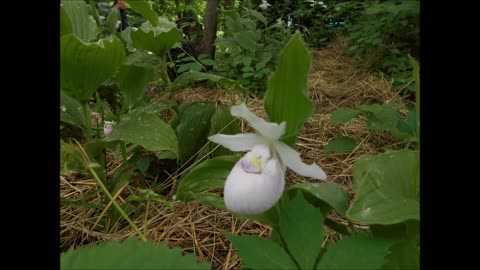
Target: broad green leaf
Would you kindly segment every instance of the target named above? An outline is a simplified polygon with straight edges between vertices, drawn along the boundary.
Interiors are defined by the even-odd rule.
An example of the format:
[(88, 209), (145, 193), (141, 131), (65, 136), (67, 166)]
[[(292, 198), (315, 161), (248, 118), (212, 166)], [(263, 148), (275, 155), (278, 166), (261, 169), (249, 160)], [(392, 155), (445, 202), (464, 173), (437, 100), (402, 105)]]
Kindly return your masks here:
[(86, 112), (84, 111), (84, 107), (82, 104), (75, 99), (71, 97), (66, 93), (64, 91), (60, 91), (60, 119), (61, 121), (81, 127), (87, 127), (89, 119), (85, 116), (90, 115), (90, 111)]
[(348, 136), (343, 136), (331, 140), (325, 147), (324, 149), (324, 153), (327, 153), (332, 152), (336, 154), (342, 154), (346, 153), (350, 151), (355, 147), (356, 143), (356, 141), (352, 138)]
[(316, 269), (320, 270), (335, 269), (380, 269), (385, 261), (385, 256), (389, 253), (389, 249), (395, 241), (378, 238), (374, 238), (365, 234), (358, 234), (353, 236), (348, 236), (332, 245), (327, 246), (327, 250), (320, 260), (320, 261)]
[(391, 130), (392, 136), (395, 138), (404, 140), (409, 141), (418, 142), (418, 137), (416, 133), (416, 111), (414, 107), (413, 109), (408, 112), (407, 117), (405, 121), (401, 120), (397, 122), (397, 125), (395, 129)]
[(113, 8), (108, 15), (106, 20), (104, 24), (105, 29), (107, 29), (110, 34), (115, 34), (117, 30), (117, 22), (118, 22), (120, 18), (120, 14), (119, 9), (117, 6)]
[(184, 104), (180, 105), (178, 109), (180, 118), (180, 122), (176, 129), (178, 135), (179, 151), (179, 157), (180, 161), (185, 162), (197, 153), (208, 141), (207, 139), (211, 125), (211, 118), (215, 108), (213, 102), (194, 102), (192, 103)]
[(132, 44), (132, 36), (131, 38), (132, 27), (130, 26), (126, 28), (126, 29), (119, 33), (120, 39), (121, 37), (122, 42), (129, 52), (134, 50), (134, 48)]
[(154, 71), (151, 69), (137, 66), (133, 65), (127, 65), (123, 64), (120, 68), (116, 76), (116, 80), (117, 84), (121, 91), (129, 110), (132, 109), (137, 102), (143, 97), (145, 87), (153, 80), (154, 76)]
[(211, 269), (210, 263), (206, 262), (198, 264), (197, 259), (194, 254), (188, 254), (183, 256), (180, 248), (169, 249), (164, 243), (155, 246), (152, 241), (145, 242), (132, 238), (122, 241), (124, 242), (112, 241), (105, 242), (98, 245), (84, 247), (61, 254), (60, 262), (62, 270), (71, 269)]
[(310, 116), (313, 111), (313, 106), (311, 101), (307, 94), (307, 85), (306, 85), (308, 73), (310, 68), (311, 60), (308, 50), (300, 39), (300, 34), (296, 33), (281, 52), (280, 61), (276, 71), (271, 76), (268, 83), (268, 88), (264, 100), (265, 109), (271, 121), (279, 123), (286, 121), (286, 133), (282, 136), (282, 140), (292, 147), (294, 146), (298, 132), (303, 126), (304, 121)]
[(198, 198), (203, 197), (207, 198), (213, 194), (207, 192), (219, 189), (223, 189), (225, 181), (234, 165), (241, 158), (237, 156), (222, 156), (213, 159), (204, 161), (198, 165), (181, 180), (176, 192), (177, 199), (181, 201), (187, 202), (194, 199), (201, 200)]
[(148, 113), (158, 115), (162, 112), (169, 109), (171, 105), (168, 101), (160, 100), (154, 100), (156, 101), (151, 101), (147, 103), (147, 104), (143, 106), (137, 107), (129, 112), (130, 115), (132, 115), (144, 113)]
[(395, 108), (388, 106), (382, 106), (382, 110), (371, 115), (367, 120), (367, 124), (368, 128), (374, 131), (395, 130), (398, 122), (402, 120), (399, 112)]
[(251, 30), (246, 30), (248, 31), (243, 31), (239, 33), (239, 34), (235, 39), (242, 48), (249, 51), (250, 52), (255, 52), (256, 50), (257, 43), (258, 39), (258, 36), (256, 32)]
[(287, 203), (280, 215), (280, 232), (286, 244), (288, 249), (298, 263), (301, 269), (314, 269), (316, 260), (320, 253), (322, 244), (327, 232), (323, 229), (324, 217), (319, 208), (316, 208), (307, 202), (301, 192), (298, 192), (294, 198)]
[(416, 152), (405, 149), (397, 151), (391, 151), (375, 156), (364, 156), (355, 162), (354, 173), (356, 196), (347, 213), (347, 217), (354, 221), (370, 224), (393, 224), (412, 219), (416, 220), (420, 219), (419, 213), (420, 211), (419, 202), (417, 198), (415, 180)]
[(208, 206), (214, 207), (215, 208), (222, 209), (226, 210), (226, 208), (223, 198), (216, 194), (206, 192), (208, 193), (194, 193), (190, 194), (191, 198), (200, 202)]
[(138, 49), (143, 49), (152, 52), (159, 56), (165, 55), (168, 50), (170, 50), (175, 43), (181, 41), (183, 35), (181, 31), (176, 27), (175, 23), (171, 22), (161, 16), (158, 20), (159, 24), (155, 27), (148, 21), (142, 24), (142, 26), (136, 31), (131, 31), (130, 33), (132, 42), (132, 46)]
[[(230, 106), (225, 105), (217, 103), (216, 108), (211, 118), (211, 126), (210, 130), (209, 135), (213, 135), (218, 133), (232, 135), (240, 133), (239, 124), (239, 120), (231, 115), (230, 110)], [(234, 153), (220, 145), (218, 147), (212, 154), (212, 156), (232, 155)], [(214, 148), (218, 145), (212, 143), (210, 148)]]
[(73, 33), (75, 35), (80, 39), (85, 42), (90, 42), (96, 39), (97, 35), (99, 31), (98, 27), (95, 21), (90, 15), (88, 10), (88, 6), (86, 5), (85, 1), (81, 0), (65, 0), (61, 2), (64, 9), (70, 20), (69, 20), (71, 24)]
[(409, 240), (404, 240), (394, 245), (390, 249), (390, 254), (387, 255), (385, 265), (381, 268), (387, 270), (398, 269), (398, 270), (405, 269), (420, 269), (420, 249), (418, 244), (412, 239), (407, 239)]
[(63, 6), (61, 6), (60, 9), (60, 37), (72, 33), (72, 25), (68, 16)]
[[(154, 69), (158, 69), (157, 70), (161, 69), (161, 59), (155, 55), (151, 53), (142, 50), (138, 50), (126, 56), (124, 64), (129, 65), (146, 68), (154, 70)], [(161, 71), (157, 71), (158, 75)]]
[(254, 269), (297, 269), (296, 265), (282, 248), (273, 241), (269, 239), (265, 239), (252, 235), (236, 236), (228, 233), (224, 233), (236, 249), (239, 249), (238, 254), (240, 256), (242, 264), (245, 268)]
[(330, 119), (332, 122), (345, 123), (356, 117), (360, 114), (360, 111), (352, 109), (346, 108), (342, 108), (344, 109), (339, 109), (333, 112), (332, 113)]
[(120, 140), (140, 145), (146, 149), (154, 152), (167, 151), (177, 154), (178, 153), (177, 138), (173, 129), (158, 117), (152, 114), (141, 112), (143, 113), (128, 114), (115, 126), (111, 134), (105, 138), (105, 141), (111, 141)]
[(157, 14), (153, 10), (149, 2), (144, 0), (135, 0), (133, 1), (127, 1), (128, 5), (132, 8), (132, 10), (140, 14), (146, 18), (153, 26), (157, 26), (159, 22), (159, 18)]
[(344, 217), (348, 208), (349, 196), (339, 185), (330, 183), (301, 183), (290, 186), (286, 191), (289, 192), (296, 190), (302, 191), (307, 199), (311, 198), (314, 200), (308, 200), (315, 205), (317, 205), (317, 201), (321, 202), (327, 205), (332, 208), (338, 213)]
[(113, 35), (110, 38), (102, 39), (95, 43), (84, 43), (72, 34), (61, 37), (60, 46), (60, 56), (61, 88), (67, 92), (73, 97), (79, 100), (84, 101), (90, 98), (97, 89), (102, 83), (113, 75), (119, 65), (124, 62), (125, 56), (124, 47), (119, 39)]
[(234, 89), (244, 92), (247, 90), (244, 88), (236, 81), (225, 77), (212, 74), (195, 71), (190, 71), (184, 73), (177, 77), (173, 83), (174, 89), (180, 89), (185, 87), (196, 82), (208, 80), (216, 83), (222, 86), (230, 87), (234, 87)]

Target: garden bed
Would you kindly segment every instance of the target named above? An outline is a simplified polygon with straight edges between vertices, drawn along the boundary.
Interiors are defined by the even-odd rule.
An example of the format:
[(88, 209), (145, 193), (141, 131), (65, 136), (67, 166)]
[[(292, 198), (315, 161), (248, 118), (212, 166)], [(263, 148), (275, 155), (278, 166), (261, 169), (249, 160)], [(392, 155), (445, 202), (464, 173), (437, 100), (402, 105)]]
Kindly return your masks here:
[[(345, 124), (333, 123), (330, 119), (330, 113), (341, 107), (352, 108), (362, 104), (385, 103), (402, 103), (401, 97), (393, 90), (390, 82), (370, 74), (354, 64), (352, 59), (346, 54), (346, 46), (340, 38), (323, 49), (312, 52), (312, 65), (308, 81), (308, 91), (314, 106), (314, 113), (305, 123), (299, 135), (296, 148), (305, 163), (318, 163), (328, 176), (327, 182), (336, 183), (353, 196), (352, 185), (352, 172), (355, 161), (363, 155), (374, 155), (385, 152), (386, 149), (401, 149), (404, 143), (391, 137), (389, 133), (374, 132), (367, 128), (364, 117), (354, 119)], [(197, 202), (184, 203), (174, 200), (174, 213), (162, 203), (152, 203), (148, 212), (135, 217), (134, 222), (139, 228), (143, 228), (146, 214), (147, 214), (146, 236), (156, 243), (165, 242), (171, 247), (180, 247), (184, 252), (195, 253), (200, 261), (210, 261), (214, 269), (241, 269), (240, 259), (230, 243), (221, 232), (226, 231), (235, 234), (254, 234), (266, 237), (270, 235), (270, 228), (252, 220), (239, 220), (228, 212), (206, 206)], [(136, 233), (119, 218), (115, 224), (103, 224), (103, 229), (96, 224), (104, 214), (104, 209), (62, 204), (61, 209), (60, 245), (62, 250), (69, 250), (88, 244), (102, 242), (106, 240), (134, 237)], [(105, 205), (102, 194), (96, 193), (98, 186), (93, 178), (72, 173), (71, 175), (60, 175), (60, 198), (94, 204)], [(202, 100), (215, 100), (227, 104), (242, 98), (226, 89), (196, 87), (179, 90), (176, 94), (178, 102)], [(350, 136), (358, 142), (355, 148), (346, 155), (324, 154), (323, 150), (330, 140), (339, 136)], [(245, 102), (248, 108), (257, 115), (266, 118), (261, 98), (250, 96)], [(113, 153), (107, 153), (107, 175), (111, 176), (121, 164), (113, 159)], [(167, 182), (171, 191), (165, 196), (171, 201), (180, 174), (173, 173)], [(312, 180), (287, 172), (286, 181), (288, 185)], [(126, 185), (115, 194), (117, 201), (125, 200), (132, 192), (130, 185)], [(252, 131), (242, 122), (242, 131)], [(331, 216), (335, 220), (343, 222), (339, 216)], [(168, 100), (168, 95), (155, 97)]]

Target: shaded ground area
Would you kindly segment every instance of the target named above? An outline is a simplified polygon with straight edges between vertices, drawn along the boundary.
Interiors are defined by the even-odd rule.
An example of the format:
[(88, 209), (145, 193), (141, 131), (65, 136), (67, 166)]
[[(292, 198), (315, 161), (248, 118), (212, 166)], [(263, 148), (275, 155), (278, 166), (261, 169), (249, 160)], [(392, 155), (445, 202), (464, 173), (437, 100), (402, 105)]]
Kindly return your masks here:
[[(327, 182), (336, 183), (353, 195), (351, 188), (353, 164), (358, 158), (366, 154), (378, 154), (388, 149), (399, 149), (403, 144), (386, 133), (371, 132), (366, 126), (364, 118), (355, 119), (345, 124), (331, 123), (330, 113), (340, 107), (354, 107), (361, 104), (384, 103), (402, 103), (401, 98), (391, 88), (391, 83), (365, 72), (360, 68), (354, 65), (352, 59), (346, 55), (346, 47), (340, 39), (321, 50), (312, 52), (312, 66), (308, 82), (308, 90), (315, 107), (314, 113), (307, 121), (298, 137), (297, 148), (305, 162), (319, 164), (328, 176)], [(161, 203), (152, 203), (147, 214), (147, 237), (156, 243), (165, 242), (171, 247), (179, 247), (185, 252), (194, 252), (201, 261), (210, 261), (215, 269), (240, 269), (241, 265), (236, 251), (220, 231), (226, 231), (236, 234), (254, 234), (266, 237), (270, 235), (270, 228), (255, 221), (236, 219), (228, 212), (210, 208), (196, 202), (184, 203), (176, 201), (174, 213)], [(82, 207), (61, 204), (61, 249), (67, 250), (88, 244), (113, 239), (123, 239), (135, 236), (135, 232), (120, 219), (115, 219), (118, 223), (106, 224), (97, 221), (105, 214), (103, 209)], [(102, 204), (102, 195), (94, 191), (98, 188), (94, 179), (70, 175), (60, 175), (61, 199), (78, 200), (95, 204)], [(216, 100), (230, 105), (233, 99), (241, 99), (225, 89), (213, 88), (189, 88), (177, 92), (177, 98), (180, 102), (199, 100)], [(352, 136), (358, 143), (352, 152), (344, 155), (323, 154), (323, 149), (330, 140), (339, 136)], [(251, 97), (245, 100), (247, 106), (258, 115), (267, 119), (260, 99)], [(315, 180), (306, 179), (288, 171), (286, 177), (287, 185)], [(132, 186), (126, 185), (115, 194), (117, 200), (123, 202), (132, 192)], [(109, 152), (108, 176), (111, 176), (120, 165)], [(140, 215), (135, 217), (134, 221), (139, 228), (143, 228), (146, 214), (144, 210)], [(169, 184), (174, 186), (180, 175), (174, 174), (170, 177)], [(242, 131), (251, 131), (250, 127), (242, 123)], [(344, 221), (333, 213), (332, 218), (340, 222)], [(174, 190), (166, 196), (170, 200)], [(96, 224), (96, 230), (92, 230)]]

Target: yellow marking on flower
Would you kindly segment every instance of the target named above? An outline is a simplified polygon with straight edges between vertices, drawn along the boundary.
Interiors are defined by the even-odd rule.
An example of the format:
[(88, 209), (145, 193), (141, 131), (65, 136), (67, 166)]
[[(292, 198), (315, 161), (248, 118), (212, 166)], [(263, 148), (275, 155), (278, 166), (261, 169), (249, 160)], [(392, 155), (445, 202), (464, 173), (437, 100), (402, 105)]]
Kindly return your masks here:
[(256, 156), (251, 156), (250, 160), (251, 162), (256, 168), (262, 170), (260, 169), (264, 169), (263, 168), (259, 160)]

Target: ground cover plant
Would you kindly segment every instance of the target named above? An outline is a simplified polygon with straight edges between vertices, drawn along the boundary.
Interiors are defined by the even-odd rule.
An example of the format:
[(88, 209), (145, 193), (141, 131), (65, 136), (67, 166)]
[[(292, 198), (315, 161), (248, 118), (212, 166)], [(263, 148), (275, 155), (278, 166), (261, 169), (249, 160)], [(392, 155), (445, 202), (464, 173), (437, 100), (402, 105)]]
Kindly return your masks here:
[[(275, 9), (275, 2), (232, 1), (230, 9), (223, 9), (224, 35), (217, 38), (218, 58), (212, 59), (205, 55), (171, 57), (187, 37), (173, 20), (177, 14), (158, 16), (158, 1), (126, 1), (128, 9), (143, 21), (138, 27), (119, 28), (120, 8), (115, 7), (100, 15), (102, 5), (98, 1), (62, 0), (60, 7), (61, 28), (60, 43), (61, 75), (60, 103), (61, 269), (419, 269), (420, 179), (420, 66), (415, 57), (407, 56), (415, 92), (406, 99), (393, 89), (391, 82), (363, 70), (348, 54), (348, 39), (330, 36), (322, 50), (310, 50), (312, 34), (268, 22), (265, 10)], [(307, 1), (313, 5), (294, 5), (297, 16), (312, 16), (315, 9), (344, 4), (352, 1)], [(184, 8), (188, 1), (177, 1), (175, 13), (200, 12), (198, 7), (188, 11)], [(168, 69), (175, 68), (175, 77)]]

